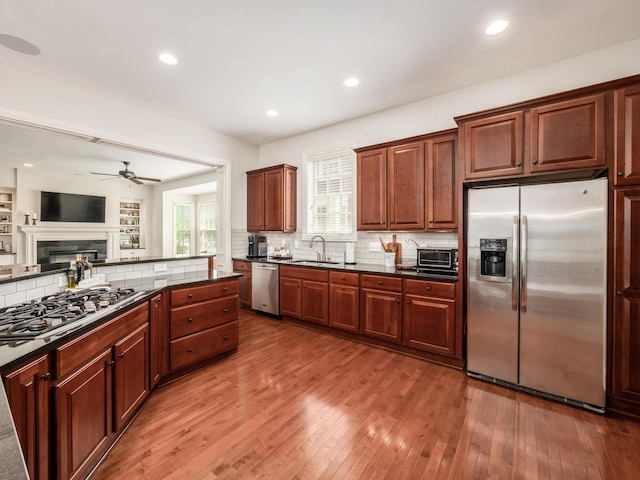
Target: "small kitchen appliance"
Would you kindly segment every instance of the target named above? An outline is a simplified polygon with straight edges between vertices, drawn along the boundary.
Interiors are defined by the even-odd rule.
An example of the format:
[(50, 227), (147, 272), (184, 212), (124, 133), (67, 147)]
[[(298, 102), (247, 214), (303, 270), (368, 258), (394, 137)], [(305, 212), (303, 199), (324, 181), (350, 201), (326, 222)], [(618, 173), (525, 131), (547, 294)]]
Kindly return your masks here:
[(419, 247), (417, 250), (417, 272), (433, 275), (439, 275), (453, 278), (457, 278), (458, 274), (458, 248), (434, 247)]
[(256, 235), (249, 235), (248, 238), (248, 251), (247, 258), (254, 258), (267, 257), (268, 251), (268, 245), (266, 236)]

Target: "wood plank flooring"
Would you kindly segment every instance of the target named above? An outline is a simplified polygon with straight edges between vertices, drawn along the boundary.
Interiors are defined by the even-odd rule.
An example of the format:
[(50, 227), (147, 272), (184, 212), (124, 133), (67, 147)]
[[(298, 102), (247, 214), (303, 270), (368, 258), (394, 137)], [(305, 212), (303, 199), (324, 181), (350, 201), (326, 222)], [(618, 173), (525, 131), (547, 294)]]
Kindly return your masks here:
[(237, 354), (156, 390), (133, 423), (92, 476), (93, 480), (122, 479), (510, 479), (640, 479), (640, 421), (612, 415), (602, 416), (469, 378), (463, 372), (243, 311), (240, 315), (240, 346)]

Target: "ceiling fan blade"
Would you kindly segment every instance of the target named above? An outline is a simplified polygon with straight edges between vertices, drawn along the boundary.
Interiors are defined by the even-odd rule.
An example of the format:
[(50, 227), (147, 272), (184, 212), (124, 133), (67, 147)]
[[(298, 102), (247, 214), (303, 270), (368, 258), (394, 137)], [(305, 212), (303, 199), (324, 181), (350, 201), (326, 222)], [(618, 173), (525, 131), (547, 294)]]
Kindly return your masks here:
[(119, 175), (111, 174), (102, 173), (94, 172), (90, 172), (90, 174), (99, 175), (115, 177), (119, 177)]
[(125, 177), (129, 180), (134, 183), (139, 185), (143, 185), (143, 182), (141, 181), (136, 177)]
[(144, 177), (137, 176), (136, 178), (140, 180), (156, 182), (161, 182), (161, 179), (152, 178)]
[(109, 178), (104, 178), (97, 180), (100, 181), (107, 181), (117, 179), (122, 177), (119, 176), (112, 176)]

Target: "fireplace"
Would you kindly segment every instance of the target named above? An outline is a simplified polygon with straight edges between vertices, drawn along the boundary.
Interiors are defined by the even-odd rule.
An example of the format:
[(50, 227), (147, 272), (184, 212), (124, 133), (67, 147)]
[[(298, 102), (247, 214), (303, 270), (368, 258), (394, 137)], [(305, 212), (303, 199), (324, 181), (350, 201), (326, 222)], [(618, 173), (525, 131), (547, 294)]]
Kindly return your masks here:
[(47, 265), (52, 265), (75, 259), (78, 252), (89, 259), (95, 255), (94, 261), (99, 262), (107, 259), (119, 257), (119, 227), (110, 227), (103, 225), (92, 225), (67, 223), (52, 226), (48, 225), (24, 225), (18, 227), (26, 234), (25, 249), (25, 265), (32, 265), (38, 264)]
[(97, 262), (104, 261), (107, 257), (107, 240), (47, 240), (47, 241), (37, 241), (37, 263), (41, 265), (59, 263), (67, 263), (75, 259), (78, 254), (92, 262)]

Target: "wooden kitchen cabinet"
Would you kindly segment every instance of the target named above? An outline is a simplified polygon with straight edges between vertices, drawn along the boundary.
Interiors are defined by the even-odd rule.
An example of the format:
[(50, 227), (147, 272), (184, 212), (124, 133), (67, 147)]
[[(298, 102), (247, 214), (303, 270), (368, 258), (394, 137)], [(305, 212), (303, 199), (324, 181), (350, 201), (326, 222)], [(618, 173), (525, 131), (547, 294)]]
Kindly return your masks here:
[(329, 321), (330, 326), (340, 329), (356, 333), (359, 331), (359, 273), (350, 273), (335, 271), (331, 271), (330, 276)]
[(383, 148), (369, 151), (358, 152), (357, 157), (357, 230), (386, 230), (387, 226), (387, 149)]
[(120, 431), (130, 420), (149, 394), (150, 389), (149, 374), (149, 369), (143, 367), (149, 364), (149, 327), (145, 324), (114, 345), (114, 410), (115, 430)]
[(620, 186), (640, 185), (640, 85), (635, 85), (622, 89), (616, 90), (614, 94), (614, 132), (615, 136), (614, 159), (615, 164), (614, 185)]
[(201, 285), (175, 288), (169, 291), (168, 341), (169, 345), (169, 372), (174, 373), (225, 352), (233, 351), (238, 345), (238, 299), (239, 283), (237, 279)]
[[(615, 289), (611, 339), (612, 345), (610, 396), (609, 403), (616, 409), (616, 401), (629, 402), (635, 406), (631, 409), (636, 413), (640, 413), (640, 188), (634, 189), (620, 189), (615, 192), (615, 216), (614, 285)], [(622, 406), (622, 410), (628, 410), (627, 406)]]
[(508, 177), (540, 173), (562, 172), (574, 170), (603, 168), (606, 164), (605, 151), (605, 93), (591, 95), (522, 108), (506, 113), (501, 108), (496, 115), (488, 115), (485, 111), (479, 119), (472, 115), (455, 118), (459, 125), (463, 148), (465, 172), (465, 180), (476, 180)]
[(149, 364), (150, 368), (149, 375), (149, 379), (150, 383), (149, 388), (152, 390), (159, 382), (162, 376), (162, 358), (165, 353), (162, 344), (162, 334), (161, 330), (163, 323), (163, 311), (162, 294), (158, 294), (151, 298), (150, 302), (149, 321)]
[(404, 279), (404, 304), (403, 321), (404, 343), (410, 347), (443, 355), (453, 356), (455, 352), (455, 292), (456, 288), (454, 284), (433, 281)]
[(233, 271), (236, 273), (240, 273), (243, 275), (239, 279), (239, 298), (240, 308), (247, 309), (251, 309), (252, 301), (251, 291), (252, 287), (252, 267), (251, 262), (247, 261), (233, 260)]
[(270, 231), (295, 232), (297, 227), (297, 167), (285, 164), (247, 172), (247, 228), (248, 232)]
[(420, 141), (409, 144), (391, 147), (388, 150), (388, 190), (387, 207), (388, 211), (387, 230), (425, 230), (425, 169), (424, 142)]
[(329, 303), (328, 271), (323, 269), (281, 266), (280, 271), (280, 314), (311, 322), (325, 325), (329, 323), (328, 307)]
[(456, 230), (458, 226), (457, 217), (458, 204), (457, 199), (456, 173), (457, 151), (457, 134), (455, 131), (432, 137), (426, 140), (425, 145), (426, 169), (426, 220), (426, 230)]
[(362, 274), (361, 279), (360, 303), (361, 323), (361, 332), (365, 335), (397, 343), (402, 341), (402, 278)]
[(56, 451), (57, 478), (65, 480), (84, 477), (106, 450), (114, 437), (113, 418), (112, 367), (114, 363), (112, 349), (108, 348), (96, 355), (86, 364), (54, 386)]
[(51, 371), (49, 355), (45, 355), (6, 375), (5, 382), (5, 390), (20, 444), (30, 478), (34, 480), (45, 480), (50, 478), (49, 465), (49, 448), (50, 428), (49, 423), (50, 417), (49, 396)]

